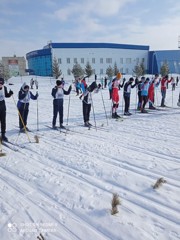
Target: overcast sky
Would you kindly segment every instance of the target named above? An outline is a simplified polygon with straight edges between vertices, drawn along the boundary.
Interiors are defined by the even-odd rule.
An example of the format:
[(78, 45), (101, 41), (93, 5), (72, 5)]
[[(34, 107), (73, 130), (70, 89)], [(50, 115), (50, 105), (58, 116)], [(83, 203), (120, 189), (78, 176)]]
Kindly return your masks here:
[(46, 45), (48, 41), (57, 42), (104, 42), (126, 44), (146, 45), (150, 46), (150, 50), (174, 50), (178, 49), (178, 37), (180, 34), (180, 0), (0, 0), (0, 58), (3, 56), (12, 56), (15, 54), (18, 56), (25, 56), (28, 52), (42, 48)]

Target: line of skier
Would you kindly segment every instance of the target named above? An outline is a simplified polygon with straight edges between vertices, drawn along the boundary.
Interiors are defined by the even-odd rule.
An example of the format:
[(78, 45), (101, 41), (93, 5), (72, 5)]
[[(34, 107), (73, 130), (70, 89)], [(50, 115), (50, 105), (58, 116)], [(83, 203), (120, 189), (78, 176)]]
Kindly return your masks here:
[(166, 96), (167, 84), (173, 81), (174, 79), (172, 76), (169, 80), (168, 75), (165, 76), (161, 79), (158, 74), (154, 74), (156, 75), (151, 80), (148, 76), (146, 79), (143, 75), (140, 79), (136, 78), (130, 77), (128, 81), (125, 84), (125, 79), (124, 77), (122, 81), (119, 79), (122, 79), (122, 76), (119, 72), (116, 77), (111, 81), (109, 82), (110, 98), (111, 100), (112, 98), (112, 118), (117, 118), (121, 117), (117, 114), (117, 109), (119, 105), (119, 98), (120, 100), (119, 91), (122, 87), (123, 89), (123, 96), (125, 105), (124, 108), (124, 115), (128, 116), (132, 114), (129, 112), (130, 100), (131, 92), (131, 88), (137, 87), (136, 88), (138, 97), (137, 110), (139, 110), (143, 113), (147, 113), (147, 111), (145, 108), (147, 103), (149, 102), (149, 109), (156, 109), (154, 102), (155, 102), (155, 90), (161, 83), (161, 97), (162, 95), (161, 103), (160, 107), (165, 107), (165, 100)]
[[(137, 110), (139, 110), (143, 113), (147, 113), (145, 107), (149, 100), (149, 109), (156, 109), (154, 105), (155, 97), (155, 90), (161, 83), (161, 93), (162, 97), (161, 102), (161, 107), (165, 107), (165, 100), (166, 94), (167, 84), (173, 81), (172, 76), (169, 80), (168, 74), (161, 79), (157, 73), (154, 78), (150, 79), (143, 76), (140, 79), (136, 78), (130, 77), (128, 81), (124, 78), (121, 73), (118, 73), (108, 84), (110, 91), (110, 98), (112, 101), (112, 118), (120, 118), (117, 112), (118, 110), (120, 98), (120, 89), (123, 88), (123, 96), (125, 105), (124, 108), (124, 115), (128, 116), (132, 114), (129, 111), (131, 92), (132, 88), (136, 87), (137, 91), (138, 101), (137, 106)], [(90, 118), (90, 114), (93, 102), (92, 94), (97, 93), (102, 87), (101, 83), (97, 84), (97, 79), (89, 85), (86, 82), (86, 77), (78, 78), (79, 87), (81, 91), (80, 99), (82, 100), (82, 109), (84, 124), (85, 127), (90, 127), (91, 123), (89, 122)], [(64, 95), (70, 95), (72, 88), (71, 84), (67, 90), (64, 89), (65, 82), (61, 79), (56, 81), (56, 85), (52, 89), (51, 94), (53, 98), (53, 109), (52, 128), (57, 129), (56, 122), (59, 113), (59, 128), (65, 128), (63, 124), (63, 115)], [(29, 105), (30, 99), (34, 100), (38, 100), (38, 90), (35, 95), (30, 91), (30, 87), (25, 82), (21, 88), (18, 94), (18, 101), (17, 106), (19, 117), (19, 124), (20, 132), (30, 131), (27, 126), (27, 121), (29, 109)], [(4, 85), (4, 79), (0, 77), (0, 113), (1, 135), (1, 141), (9, 141), (5, 135), (6, 129), (6, 113), (5, 98), (13, 96), (13, 90), (8, 92), (6, 87)], [(35, 85), (38, 86), (38, 83)]]

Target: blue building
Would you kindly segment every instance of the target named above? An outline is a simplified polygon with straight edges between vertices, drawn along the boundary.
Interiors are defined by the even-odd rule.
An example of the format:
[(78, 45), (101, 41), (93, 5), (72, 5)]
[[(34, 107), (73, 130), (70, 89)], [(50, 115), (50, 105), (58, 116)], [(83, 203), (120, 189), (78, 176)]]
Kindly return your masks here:
[(144, 65), (147, 69), (149, 49), (149, 46), (135, 45), (122, 44), (106, 43), (50, 43), (41, 50), (38, 50), (27, 53), (26, 56), (28, 64), (28, 68), (34, 71), (34, 75), (48, 76), (52, 76), (52, 67), (53, 59), (56, 58), (58, 62), (60, 70), (62, 71), (63, 75), (72, 75), (71, 71), (75, 63), (79, 63), (83, 69), (87, 63), (88, 61), (93, 69), (94, 74), (101, 75), (106, 75), (106, 70), (109, 66), (114, 67), (115, 62), (120, 71), (127, 74), (133, 74), (133, 70), (136, 65), (143, 62)]
[(129, 75), (133, 75), (133, 71), (136, 65), (143, 63), (145, 67), (146, 73), (151, 74), (160, 73), (161, 66), (166, 62), (168, 65), (171, 73), (175, 73), (180, 74), (180, 50), (149, 51), (149, 46), (137, 45), (122, 44), (108, 43), (54, 43), (50, 42), (50, 43), (43, 47), (43, 49), (33, 51), (26, 54), (26, 58), (28, 63), (28, 69), (36, 75), (43, 76), (52, 76), (52, 69), (53, 59), (56, 58), (58, 62), (60, 69), (65, 76), (72, 75), (71, 71), (74, 64), (79, 63), (84, 69), (88, 61), (93, 69), (94, 74), (101, 75), (106, 75), (106, 70), (109, 66), (114, 67), (115, 62), (120, 71), (124, 73)]
[(28, 63), (28, 68), (29, 72), (33, 73), (34, 75), (43, 76), (52, 76), (52, 60), (51, 49), (49, 48), (46, 49), (38, 50), (30, 52), (26, 54), (26, 58)]
[(163, 64), (166, 62), (169, 68), (169, 72), (172, 73), (180, 74), (180, 50), (164, 50), (162, 51), (150, 51), (149, 53), (149, 57), (148, 72), (149, 74), (153, 74), (160, 73), (160, 70)]

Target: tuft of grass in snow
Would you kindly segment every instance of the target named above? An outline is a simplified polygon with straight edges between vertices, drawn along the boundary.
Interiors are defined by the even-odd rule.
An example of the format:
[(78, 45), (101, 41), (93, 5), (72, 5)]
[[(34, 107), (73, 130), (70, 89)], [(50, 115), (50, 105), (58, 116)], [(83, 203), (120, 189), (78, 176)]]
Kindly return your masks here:
[(36, 143), (39, 143), (39, 138), (36, 134), (34, 137)]
[(111, 208), (112, 206), (111, 210), (111, 214), (114, 215), (118, 213), (119, 212), (118, 209), (118, 205), (121, 205), (121, 200), (120, 202), (119, 195), (117, 193), (113, 193), (113, 195), (111, 203)]
[(161, 185), (168, 182), (162, 177), (160, 178), (159, 178), (153, 186), (153, 189), (156, 189), (160, 187), (161, 186), (163, 186)]
[(2, 148), (2, 140), (0, 136), (0, 157), (6, 156), (6, 153), (3, 153)]
[(6, 156), (6, 153), (2, 152), (2, 149), (0, 152), (0, 157)]

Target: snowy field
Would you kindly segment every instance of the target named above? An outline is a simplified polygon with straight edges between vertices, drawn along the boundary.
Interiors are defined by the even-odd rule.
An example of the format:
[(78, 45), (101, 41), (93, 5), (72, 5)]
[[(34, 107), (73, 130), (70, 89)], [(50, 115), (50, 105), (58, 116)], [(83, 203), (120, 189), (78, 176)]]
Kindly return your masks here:
[[(89, 130), (81, 126), (83, 122), (81, 101), (72, 90), (70, 97), (65, 95), (64, 108), (64, 125), (69, 127), (67, 134), (47, 128), (52, 124), (52, 103), (51, 90), (55, 84), (55, 79), (37, 77), (39, 84), (39, 97), (38, 101), (31, 100), (27, 127), (33, 131), (27, 135), (22, 133), (18, 135), (18, 116), (16, 105), (18, 92), (24, 81), (29, 84), (31, 76), (20, 78), (13, 78), (8, 81), (14, 85), (5, 85), (14, 91), (14, 98), (6, 99), (7, 115), (7, 136), (9, 140), (17, 145), (13, 150), (1, 145), (2, 151), (7, 155), (0, 158), (0, 240), (34, 240), (38, 237), (42, 240), (41, 233), (45, 240), (180, 240), (180, 109), (177, 105), (180, 86), (172, 93), (170, 84), (167, 91), (166, 104), (170, 107), (156, 111), (151, 110), (148, 114), (142, 114), (135, 111), (136, 89), (132, 89), (131, 100), (131, 111), (133, 115), (120, 122), (110, 118), (111, 101), (109, 99), (108, 89), (104, 89), (98, 94), (94, 95), (93, 101), (96, 124), (98, 128)], [(111, 202), (113, 193), (117, 193), (122, 204), (118, 206), (119, 212), (115, 215), (111, 215)], [(168, 182), (156, 189), (152, 187), (161, 176)], [(160, 90), (157, 88), (155, 103), (159, 106), (161, 98)], [(120, 94), (120, 104), (118, 113), (122, 115), (122, 93), (121, 89)], [(39, 143), (35, 143), (34, 135), (39, 136)], [(95, 124), (92, 110), (91, 112), (91, 123)], [(71, 80), (64, 86), (67, 90)], [(108, 117), (108, 122), (105, 115), (104, 104)], [(69, 118), (67, 122), (68, 110), (69, 104)], [(36, 93), (36, 89), (32, 89), (32, 93)], [(37, 124), (37, 115), (39, 119)]]

